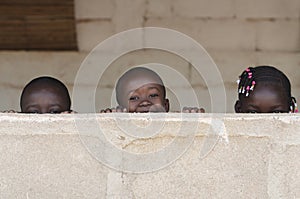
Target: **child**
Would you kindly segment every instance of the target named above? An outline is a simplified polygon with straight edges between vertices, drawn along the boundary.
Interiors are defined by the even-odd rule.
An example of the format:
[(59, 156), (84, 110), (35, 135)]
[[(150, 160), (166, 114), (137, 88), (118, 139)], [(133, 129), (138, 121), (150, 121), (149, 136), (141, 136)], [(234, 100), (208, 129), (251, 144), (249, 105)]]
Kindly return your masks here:
[(51, 77), (44, 76), (34, 79), (26, 85), (22, 92), (20, 102), (21, 109), (21, 113), (69, 113), (71, 112), (70, 108), (71, 104), (70, 96), (66, 87), (62, 82), (56, 79)]
[[(120, 112), (137, 112), (141, 113), (146, 112), (169, 112), (169, 101), (166, 97), (166, 90), (162, 80), (161, 79), (158, 74), (151, 70), (143, 67), (138, 67), (130, 70), (125, 73), (121, 77), (118, 81), (116, 87), (116, 98), (119, 105), (117, 108), (101, 110), (101, 113)], [(185, 107), (182, 112), (189, 113), (203, 113), (205, 109), (194, 107)]]
[(270, 66), (259, 66), (252, 68), (253, 67), (248, 68), (242, 73), (238, 82), (238, 88), (239, 98), (235, 105), (235, 113), (282, 113), (297, 112), (296, 102), (295, 98), (291, 96), (291, 87), (289, 79), (287, 78), (285, 74), (274, 67)]
[(117, 83), (116, 88), (116, 98), (119, 105), (116, 109), (111, 109), (101, 110), (102, 113), (109, 112), (140, 112), (138, 113), (147, 112), (169, 112), (169, 101), (166, 97), (166, 91), (163, 83), (160, 77), (153, 71), (149, 69), (141, 67), (137, 67), (130, 70), (121, 76)]

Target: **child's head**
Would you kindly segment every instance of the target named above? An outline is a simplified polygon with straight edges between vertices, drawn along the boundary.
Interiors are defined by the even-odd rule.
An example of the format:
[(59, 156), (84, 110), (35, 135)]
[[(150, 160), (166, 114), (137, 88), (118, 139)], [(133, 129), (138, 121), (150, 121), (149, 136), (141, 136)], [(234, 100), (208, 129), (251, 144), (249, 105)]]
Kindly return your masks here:
[(126, 108), (128, 112), (169, 112), (169, 102), (166, 98), (166, 90), (162, 81), (158, 74), (151, 70), (146, 68), (141, 67), (137, 67), (130, 70), (121, 76), (117, 83), (116, 88), (116, 96), (118, 104), (123, 107)]
[(20, 104), (22, 113), (60, 113), (64, 111), (70, 111), (71, 102), (70, 97), (68, 91), (66, 87), (63, 83), (58, 80), (54, 78), (44, 76), (46, 77), (41, 77), (34, 79), (26, 85), (22, 92), (21, 97)]
[(253, 67), (248, 68), (241, 74), (238, 86), (239, 99), (235, 105), (235, 111), (238, 113), (282, 113), (295, 112), (295, 99), (291, 95), (291, 86), (289, 80), (284, 73), (273, 67), (269, 66), (259, 66), (252, 68)]

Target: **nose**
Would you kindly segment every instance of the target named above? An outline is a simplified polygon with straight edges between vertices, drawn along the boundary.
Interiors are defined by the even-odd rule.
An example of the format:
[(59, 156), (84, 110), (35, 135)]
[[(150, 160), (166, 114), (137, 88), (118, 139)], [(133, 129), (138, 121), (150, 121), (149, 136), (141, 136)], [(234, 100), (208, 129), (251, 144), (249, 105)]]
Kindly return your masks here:
[(49, 113), (48, 109), (46, 108), (41, 108), (40, 113), (41, 114)]
[(140, 102), (139, 106), (149, 106), (153, 104), (149, 101), (150, 100), (145, 99), (142, 99), (141, 104)]

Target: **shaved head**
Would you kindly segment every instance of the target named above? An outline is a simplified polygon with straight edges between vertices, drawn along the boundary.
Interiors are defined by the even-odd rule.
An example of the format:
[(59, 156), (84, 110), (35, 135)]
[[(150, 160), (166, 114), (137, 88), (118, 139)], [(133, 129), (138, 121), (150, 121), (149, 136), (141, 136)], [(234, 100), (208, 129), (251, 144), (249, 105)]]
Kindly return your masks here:
[(147, 68), (142, 67), (139, 67), (131, 69), (122, 75), (118, 81), (116, 87), (116, 96), (118, 103), (120, 103), (123, 91), (124, 91), (125, 87), (130, 87), (129, 90), (134, 90), (147, 84), (157, 84), (161, 86), (162, 86), (163, 90), (163, 94), (165, 98), (166, 94), (165, 89), (163, 82), (158, 74), (151, 70)]
[(168, 112), (169, 108), (169, 102), (166, 98), (166, 92), (165, 87), (162, 80), (157, 73), (147, 68), (142, 67), (138, 67), (129, 70), (121, 76), (117, 83), (116, 88), (116, 98), (119, 105), (128, 109), (129, 112), (164, 112)]
[(46, 76), (45, 76), (34, 79), (26, 85), (22, 92), (20, 102), (21, 112), (27, 113), (25, 112), (32, 113), (46, 113), (57, 112), (68, 111), (70, 110), (71, 102), (70, 98), (69, 93), (65, 85), (60, 81), (54, 78)]

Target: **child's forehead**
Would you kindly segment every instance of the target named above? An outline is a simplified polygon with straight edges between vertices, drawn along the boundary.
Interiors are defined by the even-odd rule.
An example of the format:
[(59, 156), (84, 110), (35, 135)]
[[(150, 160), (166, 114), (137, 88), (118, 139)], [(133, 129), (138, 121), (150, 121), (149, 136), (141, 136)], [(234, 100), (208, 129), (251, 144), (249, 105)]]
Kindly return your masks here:
[(276, 81), (257, 81), (256, 86), (254, 90), (254, 91), (258, 89), (262, 89), (277, 90), (283, 90), (285, 89), (283, 85), (280, 80)]
[(150, 82), (157, 83), (161, 84), (161, 81), (159, 77), (155, 75), (147, 73), (141, 73), (143, 74), (139, 74), (135, 75), (136, 74), (129, 75), (125, 78), (125, 82), (127, 83), (136, 82)]
[(64, 92), (59, 90), (59, 89), (48, 88), (44, 87), (39, 87), (41, 88), (32, 88), (32, 90), (28, 90), (28, 92), (26, 92), (22, 99), (22, 103), (28, 104), (35, 103), (36, 103), (40, 100), (44, 100), (53, 102), (58, 103), (64, 103), (68, 101), (68, 97)]
[(127, 78), (123, 83), (123, 88), (126, 90), (134, 90), (144, 86), (147, 85), (151, 84), (155, 86), (156, 85), (158, 86), (156, 87), (163, 86), (161, 80), (155, 76), (151, 75), (147, 76), (146, 75), (144, 76), (134, 76), (131, 78)]
[(147, 70), (143, 70), (139, 69), (141, 70), (133, 70), (129, 71), (122, 76), (125, 78), (132, 79), (141, 77), (142, 78), (159, 78), (159, 77), (155, 72)]
[(271, 83), (266, 83), (262, 84), (257, 84), (257, 85), (254, 90), (250, 93), (249, 98), (251, 98), (253, 96), (258, 96), (271, 95), (276, 96), (276, 98), (280, 99), (284, 99), (288, 97), (288, 95), (283, 86), (277, 83), (269, 84)]
[(63, 93), (63, 90), (59, 88), (59, 87), (54, 84), (36, 84), (34, 85), (33, 85), (29, 87), (28, 88), (26, 92), (26, 93), (30, 94), (31, 93), (48, 93), (59, 94)]

